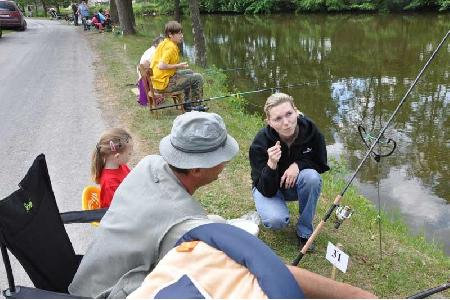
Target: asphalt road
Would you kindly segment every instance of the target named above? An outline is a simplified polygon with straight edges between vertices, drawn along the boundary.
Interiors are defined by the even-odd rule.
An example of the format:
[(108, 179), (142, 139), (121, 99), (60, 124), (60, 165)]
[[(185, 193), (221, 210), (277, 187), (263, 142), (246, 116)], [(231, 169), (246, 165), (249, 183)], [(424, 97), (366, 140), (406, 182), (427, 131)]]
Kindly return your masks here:
[[(91, 153), (105, 125), (97, 98), (94, 81), (93, 55), (84, 36), (83, 28), (68, 25), (58, 21), (27, 19), (28, 31), (4, 34), (0, 41), (0, 152), (3, 153), (0, 171), (0, 200), (14, 191), (36, 156), (41, 153), (45, 153), (54, 192), (61, 212), (81, 209), (81, 195), (83, 187), (91, 183), (89, 171)], [(90, 224), (66, 226), (76, 252), (83, 254), (91, 238), (94, 229)], [(16, 284), (30, 284), (28, 277), (19, 264), (12, 261)], [(5, 271), (2, 261), (0, 268), (0, 287), (3, 291), (7, 286)]]

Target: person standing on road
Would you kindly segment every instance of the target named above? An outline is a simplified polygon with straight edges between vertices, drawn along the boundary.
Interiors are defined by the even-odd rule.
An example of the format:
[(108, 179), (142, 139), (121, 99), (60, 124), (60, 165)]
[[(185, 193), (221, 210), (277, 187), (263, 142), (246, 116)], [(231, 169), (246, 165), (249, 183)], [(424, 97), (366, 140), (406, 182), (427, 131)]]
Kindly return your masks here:
[(83, 0), (78, 7), (78, 15), (81, 16), (82, 23), (85, 31), (89, 30), (88, 29), (87, 23), (87, 19), (89, 16), (89, 10), (85, 0)]
[(73, 12), (74, 21), (74, 25), (77, 26), (78, 26), (78, 7), (76, 3), (72, 3), (71, 7)]
[(28, 15), (26, 16), (31, 17), (32, 17), (32, 6), (30, 5), (27, 6)]

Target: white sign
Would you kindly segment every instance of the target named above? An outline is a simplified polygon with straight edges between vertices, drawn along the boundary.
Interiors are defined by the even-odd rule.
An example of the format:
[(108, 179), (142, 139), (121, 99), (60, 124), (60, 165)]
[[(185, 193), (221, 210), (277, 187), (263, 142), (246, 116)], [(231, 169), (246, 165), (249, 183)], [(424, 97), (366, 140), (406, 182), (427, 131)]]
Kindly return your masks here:
[(330, 242), (328, 242), (326, 257), (327, 260), (329, 261), (340, 270), (345, 273), (347, 269), (349, 258), (349, 256)]

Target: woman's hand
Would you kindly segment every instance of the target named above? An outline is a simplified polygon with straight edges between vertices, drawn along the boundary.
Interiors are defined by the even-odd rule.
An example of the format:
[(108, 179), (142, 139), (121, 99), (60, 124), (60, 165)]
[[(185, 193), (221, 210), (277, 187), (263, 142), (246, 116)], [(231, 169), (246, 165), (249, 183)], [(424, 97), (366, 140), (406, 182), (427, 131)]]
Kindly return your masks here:
[(275, 170), (280, 159), (282, 154), (281, 149), (280, 141), (277, 141), (275, 145), (267, 150), (268, 156), (269, 157), (268, 160), (267, 164), (271, 169)]
[(294, 187), (299, 173), (299, 168), (298, 166), (295, 162), (291, 164), (287, 170), (286, 170), (281, 178), (280, 185), (280, 187), (283, 187), (283, 182), (286, 189)]

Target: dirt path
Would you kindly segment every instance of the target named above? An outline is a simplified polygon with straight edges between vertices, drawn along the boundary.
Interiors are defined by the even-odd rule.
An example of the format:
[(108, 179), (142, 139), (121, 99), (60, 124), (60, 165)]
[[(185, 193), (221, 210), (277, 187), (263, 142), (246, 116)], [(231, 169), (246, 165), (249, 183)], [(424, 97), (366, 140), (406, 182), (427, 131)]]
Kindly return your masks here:
[[(0, 44), (0, 115), (1, 122), (0, 131), (0, 148), (5, 155), (0, 172), (0, 200), (14, 191), (37, 155), (45, 153), (49, 173), (58, 208), (62, 212), (81, 209), (81, 195), (84, 187), (92, 183), (90, 179), (90, 157), (99, 136), (105, 127), (96, 97), (94, 82), (93, 60), (88, 42), (84, 38), (82, 28), (69, 27), (66, 22), (27, 18), (28, 28), (25, 32), (10, 32), (2, 37)], [(84, 253), (95, 229), (91, 226), (75, 224), (66, 226), (76, 253)], [(31, 281), (14, 258), (12, 264), (16, 284), (29, 285)], [(7, 283), (3, 267), (0, 267), (0, 287), (5, 288)]]

